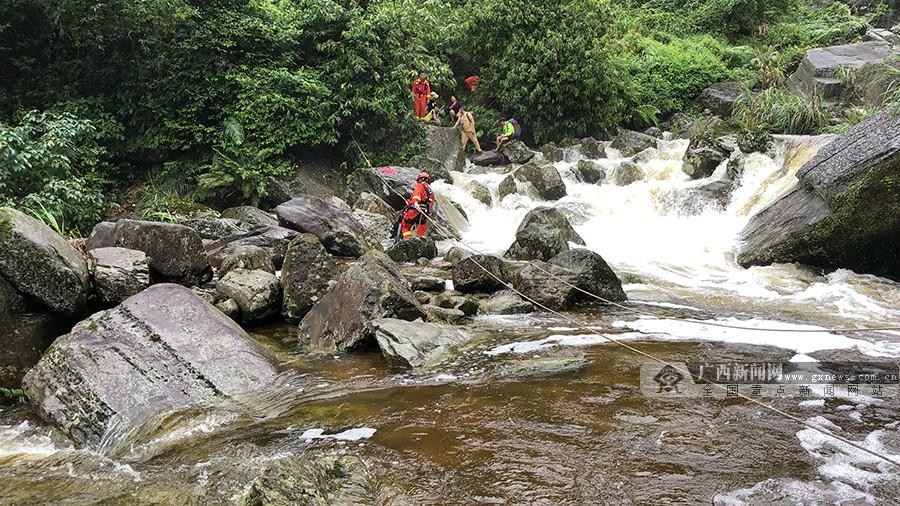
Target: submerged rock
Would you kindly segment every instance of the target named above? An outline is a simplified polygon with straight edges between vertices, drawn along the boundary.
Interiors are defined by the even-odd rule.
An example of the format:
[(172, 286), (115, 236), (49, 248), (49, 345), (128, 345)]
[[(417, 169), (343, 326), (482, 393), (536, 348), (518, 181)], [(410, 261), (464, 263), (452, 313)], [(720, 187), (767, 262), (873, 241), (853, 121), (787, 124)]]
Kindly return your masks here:
[(386, 251), (387, 255), (395, 262), (414, 262), (420, 258), (431, 259), (437, 257), (437, 249), (433, 240), (427, 237), (414, 237), (394, 242)]
[(478, 254), (469, 256), (455, 264), (452, 273), (453, 284), (455, 289), (461, 292), (491, 292), (506, 286), (496, 278), (505, 279), (506, 275), (503, 260), (495, 256)]
[(11, 208), (0, 208), (0, 275), (19, 292), (35, 298), (51, 311), (71, 316), (79, 314), (85, 308), (89, 287), (89, 275), (86, 261), (68, 242), (44, 224), (32, 217)]
[(98, 298), (102, 303), (110, 305), (117, 304), (147, 288), (150, 284), (150, 275), (148, 262), (146, 254), (141, 251), (115, 247), (93, 249), (88, 252), (89, 263), (94, 289)]
[(536, 153), (527, 147), (523, 141), (515, 139), (502, 144), (499, 151), (504, 156), (512, 163), (519, 164), (524, 164), (533, 158)]
[(322, 297), (303, 318), (298, 327), (299, 343), (308, 344), (312, 350), (329, 352), (350, 350), (371, 343), (375, 335), (370, 321), (380, 318), (394, 318), (412, 320), (425, 317), (418, 302), (400, 273), (396, 264), (382, 252), (372, 251), (361, 257), (359, 261), (339, 277), (335, 286)]
[(304, 506), (340, 504), (377, 504), (380, 496), (376, 493), (377, 487), (364, 462), (357, 457), (348, 455), (329, 455), (313, 456), (305, 452), (302, 457), (290, 457), (273, 462), (250, 485), (248, 490), (240, 502), (241, 506)]
[(138, 427), (160, 414), (206, 402), (218, 400), (265, 387), (275, 378), (276, 370), (272, 357), (234, 322), (185, 287), (172, 284), (157, 284), (128, 299), (115, 308), (97, 313), (75, 326), (70, 333), (58, 338), (24, 379), (23, 387), (36, 413), (45, 421), (54, 425), (81, 446), (97, 446), (106, 432), (112, 428), (124, 432)]
[(793, 189), (751, 218), (741, 234), (742, 243), (737, 259), (741, 266), (762, 265), (778, 262), (797, 262), (828, 269), (847, 268), (859, 272), (900, 279), (900, 190), (896, 182), (900, 160), (900, 122), (886, 109), (849, 130), (824, 147), (797, 172), (798, 182)]
[(216, 285), (216, 290), (224, 297), (234, 299), (240, 309), (240, 317), (243, 322), (249, 322), (265, 318), (277, 312), (281, 302), (281, 287), (277, 278), (271, 273), (260, 270), (252, 270), (238, 269), (228, 272)]
[[(602, 257), (596, 252), (585, 249), (574, 249), (561, 253), (549, 260), (550, 263), (572, 271), (576, 274), (576, 280), (574, 284), (580, 289), (615, 302), (620, 302), (627, 299), (626, 295), (617, 276)], [(577, 290), (573, 295), (572, 302), (600, 303), (599, 300)]]
[(416, 321), (407, 321), (396, 319), (377, 319), (372, 322), (378, 344), (388, 362), (394, 367), (418, 369), (436, 365), (455, 347), (465, 342), (470, 337), (460, 329)]
[(317, 238), (311, 234), (301, 234), (292, 241), (286, 253), (281, 275), (281, 284), (283, 288), (283, 301), (281, 312), (285, 320), (293, 322), (298, 321), (328, 292), (340, 274), (339, 270)]
[(548, 200), (557, 200), (567, 195), (565, 184), (556, 168), (551, 165), (534, 162), (528, 162), (513, 173), (513, 176), (516, 180), (529, 183), (541, 199)]
[(472, 197), (481, 202), (486, 206), (491, 207), (493, 204), (492, 198), (490, 192), (486, 186), (476, 181), (471, 181), (467, 186), (468, 191), (472, 196)]
[(668, 208), (674, 208), (681, 214), (689, 216), (698, 215), (710, 208), (722, 212), (728, 205), (735, 185), (730, 181), (724, 181), (720, 180), (707, 183), (701, 186), (677, 189), (665, 194), (661, 197), (660, 202)]
[(280, 223), (284, 226), (302, 233), (310, 233), (316, 236), (330, 253), (338, 256), (359, 257), (367, 251), (381, 249), (379, 242), (368, 233), (349, 213), (330, 203), (314, 197), (296, 197), (277, 206), (275, 211)]
[(115, 246), (142, 251), (147, 255), (152, 276), (154, 280), (178, 283), (188, 286), (201, 284), (212, 279), (212, 270), (201, 238), (195, 230), (183, 225), (159, 222), (123, 219), (116, 222), (111, 232), (104, 227), (97, 231), (98, 237), (90, 240), (93, 247), (104, 247)]
[(504, 256), (521, 260), (548, 260), (561, 252), (569, 250), (569, 241), (584, 246), (584, 241), (571, 225), (564, 215), (558, 209), (547, 207), (537, 207), (528, 212), (517, 229), (515, 242), (511, 246)]

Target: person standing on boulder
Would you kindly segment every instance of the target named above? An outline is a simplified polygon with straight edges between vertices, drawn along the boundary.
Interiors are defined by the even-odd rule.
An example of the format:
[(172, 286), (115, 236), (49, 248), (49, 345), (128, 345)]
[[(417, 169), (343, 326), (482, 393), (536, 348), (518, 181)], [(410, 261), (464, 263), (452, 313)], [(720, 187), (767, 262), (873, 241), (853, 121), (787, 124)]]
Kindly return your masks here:
[(418, 79), (415, 80), (412, 85), (412, 92), (414, 100), (414, 112), (417, 119), (421, 119), (425, 117), (427, 113), (427, 104), (429, 96), (431, 92), (430, 83), (425, 78), (425, 73), (419, 73)]
[(418, 237), (424, 237), (427, 233), (428, 225), (426, 215), (429, 214), (434, 203), (434, 194), (430, 187), (430, 175), (423, 171), (418, 174), (416, 180), (416, 184), (410, 198), (407, 202), (406, 210), (402, 218), (401, 229), (402, 239), (412, 238), (413, 234), (412, 228), (415, 227), (415, 232)]
[(466, 110), (464, 106), (460, 106), (456, 121), (454, 128), (461, 125), (461, 135), (460, 139), (461, 145), (461, 151), (465, 151), (467, 143), (471, 140), (475, 146), (478, 153), (482, 152), (476, 133), (475, 122), (473, 114)]

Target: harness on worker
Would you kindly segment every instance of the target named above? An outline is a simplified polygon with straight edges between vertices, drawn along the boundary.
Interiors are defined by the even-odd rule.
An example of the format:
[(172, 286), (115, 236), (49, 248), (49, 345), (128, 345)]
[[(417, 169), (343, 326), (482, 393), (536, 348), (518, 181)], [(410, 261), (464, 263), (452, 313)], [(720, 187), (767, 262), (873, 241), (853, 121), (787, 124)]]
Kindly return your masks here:
[(404, 219), (409, 209), (413, 209), (413, 205), (408, 204), (400, 211), (397, 219), (394, 223), (391, 229), (390, 236), (393, 240), (398, 241), (402, 239), (401, 232), (401, 224), (405, 222), (409, 226), (415, 225), (417, 226), (425, 223), (427, 214), (430, 214), (432, 206), (434, 193), (429, 184), (425, 184), (424, 188), (426, 192), (425, 199), (418, 203), (422, 211), (417, 213), (416, 216), (410, 219)]

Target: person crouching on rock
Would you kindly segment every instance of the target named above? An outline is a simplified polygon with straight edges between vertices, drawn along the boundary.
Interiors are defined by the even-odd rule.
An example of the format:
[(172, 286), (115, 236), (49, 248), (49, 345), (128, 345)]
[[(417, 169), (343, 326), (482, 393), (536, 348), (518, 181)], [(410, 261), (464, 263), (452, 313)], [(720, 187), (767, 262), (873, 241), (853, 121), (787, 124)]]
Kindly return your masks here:
[(426, 235), (428, 227), (427, 216), (430, 212), (434, 202), (434, 194), (430, 187), (430, 175), (426, 172), (420, 172), (416, 179), (417, 182), (410, 198), (407, 202), (407, 207), (402, 220), (401, 231), (403, 239), (411, 238), (413, 234), (412, 228), (415, 227), (416, 235), (423, 238)]
[(501, 134), (496, 137), (496, 148), (494, 149), (499, 149), (503, 143), (508, 141), (514, 139), (516, 133), (514, 125), (511, 120), (501, 120), (499, 124), (500, 124), (501, 128)]

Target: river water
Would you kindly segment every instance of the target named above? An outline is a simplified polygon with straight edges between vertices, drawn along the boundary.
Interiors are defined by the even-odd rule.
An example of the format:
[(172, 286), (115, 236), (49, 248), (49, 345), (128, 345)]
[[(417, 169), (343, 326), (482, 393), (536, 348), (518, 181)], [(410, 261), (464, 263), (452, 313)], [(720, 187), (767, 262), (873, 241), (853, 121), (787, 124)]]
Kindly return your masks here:
[[(371, 482), (363, 502), (394, 504), (612, 504), (692, 503), (740, 504), (762, 502), (872, 504), (895, 502), (900, 494), (900, 469), (773, 413), (735, 399), (666, 400), (644, 395), (638, 385), (643, 358), (584, 329), (588, 328), (673, 362), (864, 360), (896, 362), (900, 354), (900, 332), (828, 333), (824, 328), (852, 328), (900, 323), (900, 283), (843, 270), (825, 274), (794, 264), (743, 269), (734, 262), (738, 234), (750, 216), (793, 186), (797, 169), (822, 145), (822, 139), (782, 139), (774, 155), (750, 154), (738, 184), (724, 207), (677, 197), (689, 189), (724, 177), (725, 164), (708, 179), (690, 182), (679, 168), (686, 141), (661, 141), (658, 155), (641, 164), (646, 178), (625, 187), (578, 183), (572, 171), (578, 155), (556, 164), (567, 184), (568, 196), (553, 204), (514, 194), (490, 208), (471, 198), (464, 187), (474, 179), (495, 193), (504, 174), (455, 174), (455, 186), (438, 183), (434, 187), (461, 204), (472, 221), (463, 241), (482, 251), (501, 252), (513, 241), (516, 226), (528, 210), (540, 204), (563, 208), (590, 248), (602, 254), (624, 281), (631, 307), (662, 316), (681, 316), (767, 330), (753, 331), (678, 322), (613, 308), (590, 308), (569, 313), (578, 324), (546, 314), (477, 318), (468, 327), (474, 338), (438, 367), (418, 374), (390, 371), (377, 352), (348, 356), (297, 356), (279, 343), (295, 328), (276, 323), (249, 330), (283, 360), (285, 371), (276, 388), (231, 402), (175, 413), (132, 433), (109, 433), (101, 450), (79, 450), (20, 408), (0, 412), (0, 504), (223, 504), (240, 502), (254, 476), (275, 461), (302, 455), (355, 455), (366, 463)], [(900, 458), (900, 427), (897, 398), (828, 396), (816, 388), (808, 398), (772, 398), (766, 402), (895, 459)], [(597, 161), (611, 169), (619, 155), (608, 149), (610, 158)], [(821, 332), (792, 333), (795, 328)]]

